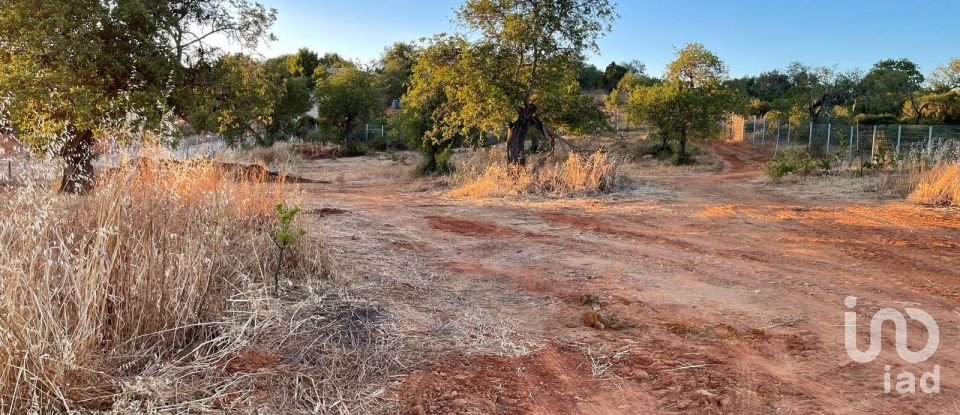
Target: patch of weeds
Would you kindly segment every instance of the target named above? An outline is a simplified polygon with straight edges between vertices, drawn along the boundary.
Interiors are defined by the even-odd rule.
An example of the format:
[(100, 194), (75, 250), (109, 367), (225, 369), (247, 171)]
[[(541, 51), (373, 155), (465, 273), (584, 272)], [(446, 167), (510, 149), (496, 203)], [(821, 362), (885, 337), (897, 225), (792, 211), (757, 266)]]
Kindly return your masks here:
[(818, 159), (812, 156), (809, 152), (799, 149), (791, 149), (775, 156), (771, 161), (767, 163), (767, 176), (773, 180), (777, 180), (791, 174), (800, 174), (804, 176), (830, 171), (832, 163), (826, 159)]

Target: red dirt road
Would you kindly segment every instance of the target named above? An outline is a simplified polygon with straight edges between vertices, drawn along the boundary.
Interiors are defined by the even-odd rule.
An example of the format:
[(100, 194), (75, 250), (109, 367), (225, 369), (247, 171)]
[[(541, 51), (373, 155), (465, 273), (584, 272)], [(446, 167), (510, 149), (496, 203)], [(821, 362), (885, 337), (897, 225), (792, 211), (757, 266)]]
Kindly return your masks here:
[[(402, 253), (438, 273), (437, 286), (465, 281), (488, 284), (494, 288), (455, 300), (511, 321), (515, 329), (500, 342), (529, 341), (530, 351), (511, 356), (452, 349), (440, 356), (430, 356), (393, 391), (397, 411), (412, 414), (478, 413), (585, 414), (721, 413), (726, 414), (905, 414), (960, 413), (960, 212), (922, 208), (899, 202), (809, 200), (767, 187), (759, 178), (763, 157), (744, 146), (714, 145), (713, 150), (728, 163), (723, 173), (648, 179), (658, 191), (639, 190), (596, 199), (523, 201), (452, 199), (418, 181), (396, 178), (389, 161), (362, 159), (311, 162), (306, 172), (308, 178), (335, 181), (341, 185), (303, 185), (307, 208), (336, 207), (350, 213), (315, 219), (317, 229), (331, 236), (331, 245)], [(940, 347), (927, 362), (909, 364), (897, 356), (893, 324), (884, 325), (882, 353), (867, 365), (853, 362), (844, 349), (844, 297), (858, 296), (859, 348), (866, 350), (869, 318), (881, 308), (919, 308), (933, 315), (940, 327)], [(895, 384), (901, 371), (920, 375), (940, 367), (940, 394), (884, 392), (884, 377), (887, 364)], [(928, 339), (923, 326), (910, 319), (908, 348), (919, 351)], [(584, 314), (595, 309), (603, 321), (604, 330), (583, 326)], [(379, 176), (368, 169), (387, 171)]]

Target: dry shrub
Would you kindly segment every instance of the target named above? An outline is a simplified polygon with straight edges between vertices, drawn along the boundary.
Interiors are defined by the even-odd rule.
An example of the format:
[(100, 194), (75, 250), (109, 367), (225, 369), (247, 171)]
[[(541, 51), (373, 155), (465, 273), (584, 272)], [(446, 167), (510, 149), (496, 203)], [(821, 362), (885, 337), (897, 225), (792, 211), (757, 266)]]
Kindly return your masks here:
[(960, 164), (944, 164), (935, 167), (922, 175), (915, 189), (910, 195), (908, 200), (912, 202), (936, 206), (948, 206), (955, 207), (960, 206)]
[(584, 195), (592, 195), (610, 191), (614, 188), (617, 176), (617, 164), (601, 149), (588, 156), (570, 153), (565, 160), (552, 163), (531, 163), (526, 166), (511, 165), (501, 162), (495, 162), (489, 165), (474, 178), (467, 180), (450, 193), (455, 197), (471, 197), (475, 198), (512, 196), (525, 194), (536, 195), (549, 195), (562, 197)]
[(40, 413), (111, 409), (128, 380), (159, 362), (182, 353), (199, 362), (224, 346), (210, 340), (229, 330), (217, 325), (230, 305), (229, 299), (261, 279), (274, 249), (270, 235), (273, 225), (273, 206), (284, 197), (280, 185), (233, 181), (212, 163), (183, 163), (167, 168), (119, 168), (101, 179), (96, 189), (83, 197), (52, 194), (45, 186), (27, 186), (15, 190), (0, 208), (0, 340), (0, 407), (11, 413), (27, 413), (31, 408)]

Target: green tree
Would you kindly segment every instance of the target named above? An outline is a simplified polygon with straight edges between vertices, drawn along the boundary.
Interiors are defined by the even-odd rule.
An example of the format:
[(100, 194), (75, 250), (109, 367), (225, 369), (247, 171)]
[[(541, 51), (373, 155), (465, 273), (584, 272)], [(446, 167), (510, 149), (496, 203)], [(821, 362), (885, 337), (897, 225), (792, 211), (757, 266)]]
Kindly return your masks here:
[(60, 191), (82, 192), (92, 185), (95, 140), (110, 137), (111, 121), (132, 112), (137, 113), (145, 126), (157, 126), (171, 104), (177, 112), (185, 110), (184, 102), (195, 102), (187, 96), (179, 100), (167, 92), (189, 89), (188, 82), (202, 78), (197, 72), (208, 73), (214, 49), (206, 43), (215, 34), (236, 40), (250, 41), (268, 36), (267, 30), (275, 17), (275, 12), (244, 0), (193, 0), (149, 2), (139, 1), (110, 2), (97, 0), (4, 0), (0, 13), (0, 90), (12, 95), (10, 116), (20, 138), (36, 152), (58, 155), (66, 161)]
[(960, 89), (960, 57), (953, 58), (946, 64), (937, 67), (931, 75), (930, 80), (932, 85), (937, 91), (942, 93)]
[(213, 66), (209, 90), (205, 90), (200, 96), (204, 98), (193, 110), (191, 122), (198, 128), (207, 131), (216, 131), (230, 144), (253, 142), (263, 144), (268, 141), (267, 134), (268, 128), (271, 124), (275, 104), (283, 97), (283, 80), (273, 76), (267, 71), (266, 66), (243, 54), (233, 54), (222, 57)]
[(611, 62), (604, 70), (604, 89), (610, 91), (616, 88), (620, 81), (630, 70), (628, 67), (619, 64), (615, 62)]
[(267, 60), (264, 64), (268, 81), (274, 83), (274, 88), (277, 92), (273, 104), (270, 123), (266, 129), (263, 144), (269, 144), (277, 140), (282, 140), (299, 133), (300, 120), (311, 108), (311, 93), (313, 84), (312, 79), (301, 74), (308, 73), (312, 74), (315, 67), (310, 67), (309, 61), (305, 66), (300, 64), (305, 54), (308, 61), (311, 53), (305, 49), (301, 49), (297, 54), (281, 56)]
[(381, 94), (375, 83), (374, 76), (351, 65), (332, 68), (325, 73), (316, 74), (315, 99), (318, 111), (318, 121), (323, 125), (337, 130), (346, 146), (352, 146), (351, 135), (357, 126), (367, 121), (383, 109)]
[(0, 71), (0, 90), (11, 95), (10, 117), (20, 139), (36, 152), (57, 154), (66, 161), (60, 191), (85, 191), (92, 183), (95, 140), (110, 128), (102, 120), (122, 116), (126, 111), (137, 110), (157, 122), (160, 113), (151, 103), (161, 96), (164, 73), (175, 64), (170, 55), (165, 55), (163, 46), (152, 42), (153, 28), (136, 23), (152, 20), (147, 10), (125, 4), (112, 8), (98, 1), (64, 0), (45, 2), (9, 0), (0, 7)]
[(613, 5), (607, 0), (468, 0), (457, 12), (458, 21), (471, 32), (471, 41), (463, 36), (436, 36), (429, 50), (417, 64), (406, 102), (410, 105), (421, 105), (440, 84), (445, 96), (444, 104), (433, 113), (434, 127), (426, 134), (432, 139), (442, 140), (458, 136), (478, 137), (484, 134), (499, 135), (507, 129), (507, 160), (511, 163), (523, 163), (526, 139), (529, 131), (535, 128), (548, 136), (556, 137), (550, 129), (570, 119), (562, 104), (583, 102), (576, 65), (585, 50), (597, 50), (597, 38), (608, 31), (615, 12)]
[(921, 73), (915, 63), (907, 59), (889, 59), (877, 62), (863, 78), (861, 87), (867, 101), (865, 110), (873, 113), (898, 115), (905, 101), (909, 100), (916, 104), (919, 99), (925, 78)]
[(724, 85), (727, 72), (725, 65), (719, 58), (700, 44), (689, 44), (678, 51), (676, 59), (668, 65), (662, 85), (635, 88), (629, 97), (628, 110), (631, 117), (639, 122), (645, 122), (655, 128), (665, 146), (668, 139), (675, 139), (679, 145), (677, 156), (675, 160), (677, 164), (684, 164), (691, 161), (687, 151), (687, 143), (690, 138), (709, 139), (719, 131), (719, 123), (727, 113), (737, 110), (735, 97)]
[(788, 65), (786, 72), (790, 79), (791, 86), (785, 95), (786, 105), (806, 112), (806, 119), (816, 121), (827, 115), (835, 100), (835, 96), (831, 84), (834, 74), (832, 69), (825, 67), (812, 67), (798, 62), (794, 62)]
[(300, 48), (297, 53), (286, 57), (287, 70), (293, 77), (302, 77), (308, 79), (308, 80), (313, 79), (314, 72), (319, 65), (320, 67), (320, 59), (317, 53), (305, 48)]
[(412, 72), (413, 67), (417, 61), (420, 50), (416, 45), (410, 43), (398, 42), (387, 48), (384, 52), (380, 59), (377, 72), (380, 76), (383, 88), (384, 96), (388, 103), (394, 99), (399, 99), (406, 93)]
[(589, 91), (594, 90), (603, 89), (605, 84), (604, 73), (597, 68), (597, 67), (582, 60), (577, 61), (578, 81), (581, 89)]
[[(605, 97), (604, 104), (607, 110), (613, 112), (617, 118), (624, 111), (632, 91), (638, 88), (658, 85), (661, 81), (647, 75), (642, 71), (631, 70), (625, 74), (615, 88)], [(637, 64), (639, 68), (645, 68), (641, 64)]]

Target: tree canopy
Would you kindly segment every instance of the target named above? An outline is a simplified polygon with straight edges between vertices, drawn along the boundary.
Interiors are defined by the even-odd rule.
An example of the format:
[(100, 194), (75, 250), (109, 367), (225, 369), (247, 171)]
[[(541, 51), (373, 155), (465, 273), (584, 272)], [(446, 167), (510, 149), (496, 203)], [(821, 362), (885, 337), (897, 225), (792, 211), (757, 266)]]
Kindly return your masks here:
[(318, 110), (318, 121), (323, 125), (336, 130), (342, 138), (346, 145), (351, 145), (351, 135), (358, 125), (362, 124), (383, 109), (381, 94), (375, 83), (373, 75), (351, 65), (332, 68), (327, 71), (315, 74), (315, 100)]
[(172, 105), (176, 111), (186, 111), (184, 103), (199, 102), (183, 91), (194, 90), (193, 81), (202, 79), (196, 72), (210, 73), (208, 63), (216, 58), (216, 49), (207, 44), (213, 35), (250, 43), (269, 36), (268, 30), (276, 12), (245, 0), (190, 0), (151, 2), (139, 1), (110, 2), (98, 0), (4, 0), (0, 13), (0, 89), (11, 94), (10, 116), (20, 138), (36, 151), (60, 155), (67, 163), (61, 187), (63, 191), (82, 191), (89, 187), (92, 180), (93, 145), (96, 139), (105, 137), (112, 120), (133, 112), (142, 123), (156, 125)]
[(662, 84), (657, 85), (636, 87), (631, 91), (627, 106), (629, 115), (635, 120), (652, 126), (660, 136), (665, 150), (668, 140), (672, 139), (678, 141), (679, 147), (675, 161), (679, 165), (690, 161), (686, 146), (689, 138), (698, 138), (707, 139), (715, 136), (719, 129), (719, 123), (728, 113), (736, 108), (736, 99), (724, 83), (727, 76), (726, 66), (717, 56), (699, 44), (689, 44), (677, 51), (677, 58), (667, 66)]
[(405, 101), (409, 105), (426, 105), (439, 85), (445, 96), (445, 103), (433, 112), (434, 125), (427, 133), (429, 139), (442, 140), (459, 135), (473, 137), (485, 134), (499, 135), (506, 128), (508, 145), (507, 158), (510, 163), (523, 163), (525, 139), (530, 128), (536, 128), (551, 136), (551, 128), (580, 117), (571, 117), (570, 111), (584, 110), (583, 105), (570, 105), (582, 102), (576, 63), (585, 50), (596, 50), (598, 38), (607, 32), (616, 15), (613, 5), (606, 0), (469, 0), (457, 12), (458, 21), (474, 34), (469, 38), (459, 35), (435, 37), (414, 69), (412, 85)]

